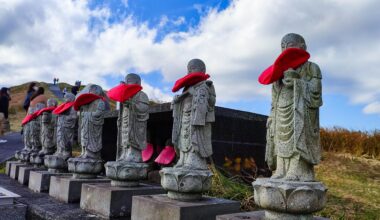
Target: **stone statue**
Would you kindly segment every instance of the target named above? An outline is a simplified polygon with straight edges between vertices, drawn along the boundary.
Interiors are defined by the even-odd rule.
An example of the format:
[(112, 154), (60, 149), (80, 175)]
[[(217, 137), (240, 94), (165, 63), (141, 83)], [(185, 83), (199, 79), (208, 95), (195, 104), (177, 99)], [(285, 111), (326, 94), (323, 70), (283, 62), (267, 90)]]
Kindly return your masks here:
[[(272, 168), (276, 168), (276, 173), (270, 178), (277, 179), (282, 179), (294, 181), (314, 181), (314, 173), (313, 166), (319, 163), (321, 157), (319, 127), (319, 108), (322, 104), (322, 99), (321, 72), (317, 64), (311, 62), (307, 62), (295, 70), (291, 68), (284, 72), (284, 78), (273, 83), (272, 92), (272, 106), (270, 115), (268, 120), (266, 158), (268, 165)], [(288, 34), (283, 37), (281, 44), (282, 50), (292, 47), (294, 47), (306, 50), (306, 44), (302, 36), (295, 34)]]
[[(29, 161), (29, 154), (32, 148), (31, 139), (31, 131), (30, 133), (31, 123), (29, 122), (23, 125), (23, 137), (24, 147), (22, 150), (18, 151), (16, 151), (15, 156), (15, 158), (24, 162)], [(29, 106), (27, 115), (31, 115), (35, 112), (35, 108), (34, 107), (30, 107)], [(24, 159), (24, 155), (26, 156)]]
[[(271, 178), (259, 178), (253, 183), (255, 203), (260, 207), (265, 209), (265, 219), (281, 219), (290, 220), (313, 219), (312, 213), (323, 209), (326, 202), (326, 194), (327, 188), (320, 182), (315, 181), (314, 176), (313, 166), (319, 163), (321, 155), (319, 137), (319, 108), (322, 104), (321, 73), (319, 67), (314, 63), (307, 61), (295, 69), (289, 69), (284, 71), (284, 77), (274, 82), (272, 89), (272, 106), (270, 115), (267, 124), (267, 134), (266, 161), (271, 169), (277, 169)], [(283, 51), (289, 48), (297, 48), (302, 50), (306, 50), (306, 43), (302, 36), (291, 33), (284, 36), (282, 40), (281, 45)]]
[[(56, 135), (56, 152), (52, 155), (46, 155), (44, 162), (46, 167), (48, 167), (50, 172), (65, 172), (67, 169), (67, 161), (72, 155), (72, 149), (74, 142), (74, 135), (76, 132), (77, 117), (77, 113), (72, 106), (67, 109), (67, 110), (61, 113), (57, 116)], [(65, 103), (71, 103), (75, 100), (75, 96), (70, 93), (66, 93), (64, 97)]]
[[(211, 125), (215, 120), (214, 108), (216, 100), (216, 93), (212, 81), (207, 80), (203, 80), (193, 85), (190, 85), (185, 87), (181, 95), (176, 95), (173, 100), (172, 105), (174, 122), (173, 122), (172, 141), (179, 155), (179, 159), (174, 168), (164, 168), (161, 172), (161, 183), (163, 187), (169, 191), (168, 196), (175, 199), (186, 200), (199, 199), (202, 195), (201, 193), (208, 190), (211, 185), (211, 178), (212, 174), (209, 170), (206, 162), (206, 158), (212, 156), (211, 131)], [(205, 74), (206, 67), (203, 61), (198, 59), (194, 59), (189, 62), (187, 67), (189, 75), (197, 73)], [(173, 181), (177, 182), (173, 186)], [(197, 188), (192, 188), (197, 184)], [(185, 181), (186, 177), (190, 179)]]
[(58, 104), (57, 100), (50, 98), (47, 102), (47, 107), (50, 108), (50, 111), (44, 111), (41, 115), (41, 140), (42, 148), (38, 153), (33, 159), (34, 164), (39, 166), (44, 164), (44, 159), (45, 155), (50, 155), (54, 153), (56, 149), (56, 126), (57, 116), (53, 114), (51, 112)]
[[(107, 177), (111, 178), (112, 180), (111, 184), (119, 186), (131, 186), (138, 185), (138, 180), (145, 179), (147, 174), (148, 165), (142, 162), (141, 151), (145, 149), (147, 144), (146, 142), (147, 134), (147, 121), (149, 117), (149, 100), (147, 95), (143, 91), (139, 91), (134, 95), (123, 103), (121, 106), (118, 119), (118, 136), (119, 142), (117, 160), (116, 162), (109, 162), (105, 165)], [(125, 81), (126, 85), (141, 85), (141, 80), (139, 76), (131, 73), (127, 75)]]
[[(41, 117), (39, 116), (29, 122), (30, 124), (30, 140), (32, 148), (30, 152), (29, 159), (29, 160), (32, 164), (34, 162), (33, 159), (41, 149), (42, 148), (41, 139)], [(46, 107), (44, 103), (37, 103), (35, 108), (35, 112), (36, 112)]]
[(101, 87), (93, 84), (89, 84), (77, 95), (76, 102), (81, 98), (97, 96), (98, 98), (86, 104), (79, 106), (80, 116), (80, 141), (82, 148), (82, 152), (80, 156), (76, 158), (70, 158), (68, 161), (68, 165), (69, 171), (74, 173), (74, 178), (94, 178), (102, 171), (103, 162), (101, 157), (103, 124), (104, 122), (104, 116), (107, 110), (109, 110), (109, 105), (103, 97), (104, 93)]

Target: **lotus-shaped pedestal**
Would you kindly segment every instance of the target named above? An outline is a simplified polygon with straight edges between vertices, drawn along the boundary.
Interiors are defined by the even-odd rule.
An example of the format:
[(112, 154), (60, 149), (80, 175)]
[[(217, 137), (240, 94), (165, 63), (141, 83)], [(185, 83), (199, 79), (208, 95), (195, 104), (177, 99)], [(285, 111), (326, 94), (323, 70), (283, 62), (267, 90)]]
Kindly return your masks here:
[(85, 179), (92, 178), (96, 178), (96, 177), (102, 170), (103, 166), (103, 162), (101, 159), (83, 158), (71, 158), (67, 160), (68, 166), (68, 171), (74, 173), (74, 178), (82, 179), (87, 178)]
[(213, 175), (211, 171), (207, 170), (194, 170), (183, 168), (164, 168), (160, 171), (161, 179), (161, 184), (164, 189), (168, 191), (168, 197), (173, 199), (182, 200), (194, 200), (202, 198), (202, 193), (209, 190), (211, 187), (212, 177)]
[(327, 188), (320, 182), (304, 182), (288, 181), (266, 178), (259, 178), (253, 183), (255, 203), (262, 208), (266, 209), (266, 218), (269, 219), (308, 219), (312, 219), (312, 213), (323, 209), (325, 205)]
[(48, 171), (51, 172), (57, 173), (64, 172), (67, 170), (67, 163), (66, 159), (60, 156), (56, 155), (46, 155), (44, 158), (44, 163), (47, 168), (48, 166)]
[(139, 181), (147, 178), (147, 174), (149, 165), (144, 163), (140, 163), (121, 161), (111, 161), (113, 162), (108, 162), (105, 164), (106, 172), (106, 176), (111, 179), (112, 179), (111, 184), (111, 185), (116, 186), (135, 186), (139, 185)]

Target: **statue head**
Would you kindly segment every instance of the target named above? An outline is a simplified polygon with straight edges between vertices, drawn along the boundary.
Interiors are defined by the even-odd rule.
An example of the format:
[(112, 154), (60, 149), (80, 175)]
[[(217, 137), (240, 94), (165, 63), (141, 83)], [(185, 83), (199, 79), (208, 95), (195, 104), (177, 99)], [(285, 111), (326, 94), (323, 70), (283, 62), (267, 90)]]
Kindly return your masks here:
[(301, 35), (293, 33), (288, 33), (282, 38), (281, 43), (281, 47), (282, 51), (283, 51), (288, 48), (299, 48), (304, 50), (308, 50), (307, 49), (306, 43), (304, 39)]
[(191, 73), (197, 72), (206, 73), (206, 66), (204, 62), (202, 60), (198, 59), (193, 59), (189, 61), (187, 66), (188, 72), (188, 74)]
[(35, 112), (40, 110), (44, 108), (45, 108), (46, 105), (43, 103), (37, 103), (35, 108)]
[(140, 76), (134, 73), (129, 73), (125, 78), (125, 82), (127, 85), (130, 84), (136, 84), (141, 85), (141, 80)]
[(58, 103), (56, 99), (50, 98), (47, 100), (47, 107), (53, 107), (54, 105), (54, 107), (58, 105)]
[(28, 109), (28, 114), (34, 114), (32, 113), (36, 112), (36, 107), (31, 107), (31, 105)]
[(75, 95), (71, 93), (66, 93), (64, 96), (64, 101), (67, 102), (73, 102), (75, 99)]
[(100, 86), (95, 84), (91, 84), (88, 89), (88, 93), (92, 93), (100, 96), (103, 96), (104, 93), (103, 92), (102, 86), (101, 88)]

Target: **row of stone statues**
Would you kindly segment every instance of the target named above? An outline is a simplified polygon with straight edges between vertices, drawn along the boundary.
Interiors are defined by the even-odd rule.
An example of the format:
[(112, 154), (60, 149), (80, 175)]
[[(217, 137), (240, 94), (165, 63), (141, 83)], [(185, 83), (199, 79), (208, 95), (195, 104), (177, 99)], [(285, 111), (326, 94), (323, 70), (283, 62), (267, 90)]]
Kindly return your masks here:
[[(111, 185), (129, 187), (138, 185), (139, 181), (147, 177), (148, 165), (142, 162), (141, 151), (146, 148), (147, 124), (149, 117), (149, 98), (141, 89), (141, 78), (135, 74), (128, 74), (124, 83), (113, 89), (110, 98), (121, 102), (118, 120), (118, 128), (117, 157), (104, 165), (101, 156), (104, 115), (109, 109), (108, 99), (100, 86), (89, 84), (76, 97), (68, 92), (65, 96), (65, 102), (54, 111), (42, 110), (46, 108), (42, 104), (28, 110), (28, 115), (36, 116), (24, 125), (24, 138), (25, 148), (16, 154), (16, 158), (41, 166), (43, 162), (53, 172), (62, 172), (67, 169), (74, 174), (72, 178), (95, 178), (105, 166), (106, 176), (112, 180)], [(272, 106), (267, 125), (266, 161), (271, 169), (275, 170), (275, 174), (269, 179), (254, 182), (256, 204), (267, 209), (266, 219), (292, 219), (299, 214), (308, 219), (312, 211), (320, 210), (324, 206), (326, 189), (320, 182), (315, 182), (313, 166), (319, 163), (321, 156), (319, 138), (319, 108), (322, 104), (321, 91), (321, 73), (317, 65), (308, 61), (309, 55), (306, 51), (306, 43), (299, 34), (288, 34), (282, 39), (281, 46), (283, 52), (273, 65), (260, 76), (260, 81), (264, 84), (272, 84)], [(164, 168), (160, 171), (162, 187), (167, 190), (169, 198), (180, 200), (194, 200), (202, 198), (202, 193), (210, 189), (213, 175), (205, 160), (212, 155), (211, 128), (215, 118), (215, 109), (216, 95), (213, 83), (206, 72), (206, 66), (202, 60), (194, 59), (187, 64), (188, 74), (176, 82), (173, 92), (183, 89), (181, 94), (175, 96), (172, 102), (173, 120), (172, 141), (179, 157), (177, 164), (173, 167)], [(286, 198), (295, 194), (295, 203), (289, 204), (296, 207), (292, 214), (283, 214), (290, 210), (273, 200), (278, 199), (277, 190), (281, 195), (284, 190), (290, 191), (284, 194)], [(73, 145), (77, 120), (79, 125), (79, 142), (83, 151), (79, 157), (72, 158), (71, 151)], [(306, 200), (311, 197), (313, 208), (304, 207), (301, 203)], [(58, 103), (50, 98), (47, 108), (56, 107)], [(125, 93), (129, 96), (120, 99)], [(43, 114), (34, 114), (41, 110)], [(306, 192), (314, 192), (311, 196)]]

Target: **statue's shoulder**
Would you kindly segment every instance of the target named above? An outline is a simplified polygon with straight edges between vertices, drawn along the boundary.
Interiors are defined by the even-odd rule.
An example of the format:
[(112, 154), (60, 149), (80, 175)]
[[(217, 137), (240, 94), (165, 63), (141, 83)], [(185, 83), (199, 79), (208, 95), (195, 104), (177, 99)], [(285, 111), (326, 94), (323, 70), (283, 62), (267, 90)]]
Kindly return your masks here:
[(149, 100), (148, 96), (145, 92), (141, 91), (140, 91), (137, 93), (137, 97), (135, 97), (144, 102), (149, 102)]
[(307, 64), (308, 72), (312, 73), (312, 76), (315, 78), (322, 79), (322, 76), (321, 71), (318, 65), (315, 63), (308, 61)]

